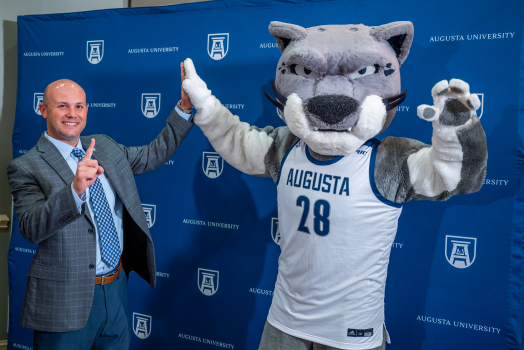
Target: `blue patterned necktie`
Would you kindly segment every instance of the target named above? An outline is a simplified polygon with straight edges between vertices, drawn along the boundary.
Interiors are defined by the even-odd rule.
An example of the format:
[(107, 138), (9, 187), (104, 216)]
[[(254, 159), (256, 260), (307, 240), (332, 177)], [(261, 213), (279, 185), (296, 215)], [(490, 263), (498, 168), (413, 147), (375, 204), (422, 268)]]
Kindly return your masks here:
[[(90, 187), (90, 194), (98, 225), (101, 241), (102, 259), (114, 268), (118, 266), (120, 255), (120, 249), (118, 237), (112, 214), (106, 196), (99, 178), (98, 177)], [(77, 148), (74, 148), (70, 154), (76, 159), (77, 163), (82, 160), (85, 155), (84, 151)]]

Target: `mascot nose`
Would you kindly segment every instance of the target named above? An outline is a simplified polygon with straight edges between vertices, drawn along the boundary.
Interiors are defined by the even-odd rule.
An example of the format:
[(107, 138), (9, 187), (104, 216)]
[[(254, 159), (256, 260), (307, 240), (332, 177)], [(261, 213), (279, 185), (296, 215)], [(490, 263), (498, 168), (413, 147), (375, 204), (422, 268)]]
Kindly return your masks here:
[(324, 95), (322, 96), (317, 96), (310, 99), (307, 104), (308, 111), (318, 116), (323, 121), (328, 124), (333, 125), (338, 123), (357, 109), (359, 105), (358, 101), (350, 97), (342, 95)]

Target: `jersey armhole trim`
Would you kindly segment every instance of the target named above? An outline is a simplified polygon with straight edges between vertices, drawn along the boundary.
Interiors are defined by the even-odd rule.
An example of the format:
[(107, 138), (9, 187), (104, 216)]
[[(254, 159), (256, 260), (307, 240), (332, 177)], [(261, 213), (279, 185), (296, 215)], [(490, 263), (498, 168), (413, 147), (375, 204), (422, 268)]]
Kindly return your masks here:
[(372, 151), (369, 167), (369, 181), (373, 192), (378, 199), (385, 204), (397, 208), (402, 208), (403, 204), (394, 202), (382, 196), (379, 191), (376, 185), (374, 176), (375, 170), (375, 165), (377, 150), (381, 142), (375, 138), (369, 140)]
[(276, 183), (278, 187), (283, 167), (286, 160), (288, 156), (291, 151), (300, 141), (300, 138), (296, 143), (291, 146), (283, 158), (281, 162), (280, 167), (278, 178)]

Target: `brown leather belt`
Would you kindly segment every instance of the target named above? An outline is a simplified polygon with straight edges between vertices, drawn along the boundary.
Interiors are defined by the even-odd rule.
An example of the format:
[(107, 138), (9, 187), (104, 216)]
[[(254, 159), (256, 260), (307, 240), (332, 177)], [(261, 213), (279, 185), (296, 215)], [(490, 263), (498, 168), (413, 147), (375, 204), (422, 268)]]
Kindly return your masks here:
[(118, 269), (114, 271), (111, 275), (96, 277), (95, 280), (95, 284), (104, 285), (108, 284), (116, 280), (117, 279), (119, 274), (122, 270), (122, 262), (121, 260)]

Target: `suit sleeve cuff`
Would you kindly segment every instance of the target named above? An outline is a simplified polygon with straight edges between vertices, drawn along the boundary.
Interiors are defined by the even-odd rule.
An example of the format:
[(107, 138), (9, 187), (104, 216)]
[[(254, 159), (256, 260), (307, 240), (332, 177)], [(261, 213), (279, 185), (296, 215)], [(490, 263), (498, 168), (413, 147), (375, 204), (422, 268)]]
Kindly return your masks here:
[(79, 197), (76, 193), (73, 188), (73, 184), (71, 184), (71, 189), (75, 202), (76, 206), (80, 213), (82, 212), (82, 206), (85, 202), (86, 198), (86, 192), (82, 193)]
[(175, 106), (175, 109), (179, 116), (180, 116), (186, 120), (188, 121), (192, 121), (193, 119), (193, 115), (182, 112), (178, 106)]

